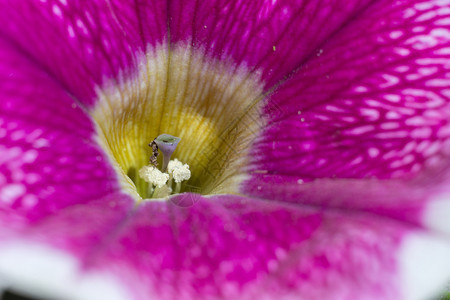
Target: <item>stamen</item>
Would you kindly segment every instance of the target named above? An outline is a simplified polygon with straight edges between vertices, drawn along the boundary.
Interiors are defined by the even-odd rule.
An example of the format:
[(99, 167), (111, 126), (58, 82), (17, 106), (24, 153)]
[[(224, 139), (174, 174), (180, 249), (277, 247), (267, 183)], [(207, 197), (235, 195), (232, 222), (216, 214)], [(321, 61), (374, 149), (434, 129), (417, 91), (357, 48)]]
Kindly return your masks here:
[(143, 166), (139, 171), (139, 176), (149, 183), (155, 185), (159, 188), (163, 187), (169, 179), (169, 175), (165, 173), (163, 173), (159, 170), (153, 166)]
[(191, 177), (191, 173), (189, 169), (189, 165), (185, 164), (184, 164), (177, 159), (176, 159), (169, 161), (168, 167), (168, 171), (170, 175), (169, 181), (171, 185), (172, 177), (176, 183), (175, 189), (174, 193), (179, 193), (181, 189), (181, 182), (187, 180)]
[(167, 171), (166, 170), (172, 154), (175, 150), (180, 140), (180, 138), (167, 134), (161, 134), (161, 135), (157, 137), (154, 141), (163, 155), (163, 164), (161, 170), (163, 172)]
[(168, 165), (168, 173), (171, 174), (172, 174), (174, 170), (183, 166), (183, 163), (177, 159), (173, 159), (175, 160), (171, 160)]
[(189, 165), (185, 164), (184, 164), (177, 159), (176, 159), (169, 161), (168, 167), (168, 171), (170, 175), (172, 175), (176, 183), (179, 183), (190, 178), (191, 174), (190, 170), (189, 169)]

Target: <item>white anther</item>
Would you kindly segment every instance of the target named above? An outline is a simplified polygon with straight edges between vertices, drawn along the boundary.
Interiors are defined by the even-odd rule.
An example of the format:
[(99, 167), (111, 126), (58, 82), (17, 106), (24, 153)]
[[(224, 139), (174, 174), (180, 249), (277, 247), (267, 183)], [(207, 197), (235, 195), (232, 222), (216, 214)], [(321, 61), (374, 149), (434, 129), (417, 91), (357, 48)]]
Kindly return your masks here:
[(168, 173), (172, 175), (175, 182), (178, 183), (187, 180), (191, 177), (191, 173), (189, 169), (189, 165), (183, 163), (176, 159), (169, 161), (168, 168)]
[(187, 164), (186, 164), (181, 168), (177, 168), (179, 169), (174, 170), (173, 175), (175, 182), (178, 183), (189, 179), (191, 175), (191, 173)]
[(163, 173), (158, 169), (153, 166), (143, 166), (139, 171), (139, 176), (147, 182), (148, 182), (155, 185), (159, 188), (163, 187), (169, 179), (169, 175), (165, 173)]
[(167, 170), (169, 174), (173, 173), (174, 170), (179, 168), (183, 166), (183, 163), (178, 160), (179, 159), (174, 159), (169, 161)]

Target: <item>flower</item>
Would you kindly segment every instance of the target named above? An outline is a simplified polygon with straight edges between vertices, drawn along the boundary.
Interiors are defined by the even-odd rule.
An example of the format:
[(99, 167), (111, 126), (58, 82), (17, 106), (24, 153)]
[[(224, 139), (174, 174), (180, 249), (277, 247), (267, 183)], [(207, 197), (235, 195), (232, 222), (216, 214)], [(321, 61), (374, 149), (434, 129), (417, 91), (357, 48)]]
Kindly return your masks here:
[[(218, 1), (212, 0), (82, 1), (70, 0), (2, 1), (0, 5), (0, 252), (0, 282), (12, 290), (40, 297), (85, 299), (422, 299), (442, 290), (450, 278), (449, 235), (449, 97), (450, 2), (446, 0), (346, 1), (330, 0)], [(160, 200), (145, 199), (148, 184), (137, 175), (152, 153), (147, 144), (163, 132), (182, 138), (173, 156), (188, 164), (192, 176), (180, 192), (189, 192), (193, 186), (198, 193), (180, 193)], [(188, 197), (192, 206), (176, 206)]]

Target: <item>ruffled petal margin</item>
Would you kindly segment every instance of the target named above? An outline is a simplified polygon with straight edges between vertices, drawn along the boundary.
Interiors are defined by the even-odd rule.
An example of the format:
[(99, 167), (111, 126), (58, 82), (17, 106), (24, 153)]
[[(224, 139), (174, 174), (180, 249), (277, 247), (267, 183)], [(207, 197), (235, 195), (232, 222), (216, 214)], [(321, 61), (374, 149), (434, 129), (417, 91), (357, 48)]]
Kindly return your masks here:
[[(110, 282), (120, 283), (120, 287), (115, 287), (115, 299), (160, 299), (318, 299), (362, 299), (422, 299), (444, 285), (446, 276), (450, 275), (449, 243), (426, 231), (380, 217), (341, 211), (325, 211), (318, 209), (227, 195), (206, 198), (195, 194), (176, 195), (170, 202), (148, 202), (140, 206), (117, 229), (98, 240), (102, 225), (93, 221), (100, 207), (86, 206), (81, 210), (68, 210), (44, 221), (23, 234), (27, 243), (23, 243), (18, 239), (2, 243), (0, 247), (0, 274), (7, 272), (27, 281), (12, 282), (11, 288), (27, 288), (28, 293), (39, 282), (41, 288), (49, 292), (60, 292), (58, 296), (71, 296), (77, 279), (94, 278), (101, 283), (97, 289), (93, 286), (80, 284), (86, 290), (106, 292)], [(69, 218), (90, 228), (88, 238), (78, 229), (75, 234)], [(26, 265), (36, 260), (36, 255), (42, 257), (47, 263), (37, 264), (32, 275)], [(91, 252), (76, 251), (79, 241), (91, 246)], [(66, 282), (50, 280), (61, 271)], [(191, 207), (180, 207), (178, 203), (192, 203)], [(52, 244), (53, 250), (41, 245), (42, 243)], [(105, 294), (89, 294), (104, 298)], [(78, 265), (68, 263), (74, 258)], [(56, 256), (48, 257), (58, 249)]]

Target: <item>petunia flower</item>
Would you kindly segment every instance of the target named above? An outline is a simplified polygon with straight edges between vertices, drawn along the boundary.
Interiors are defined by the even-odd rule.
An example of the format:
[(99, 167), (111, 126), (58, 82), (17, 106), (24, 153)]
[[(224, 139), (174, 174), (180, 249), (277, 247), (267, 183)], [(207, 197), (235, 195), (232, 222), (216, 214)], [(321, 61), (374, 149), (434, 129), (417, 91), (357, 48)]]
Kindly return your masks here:
[[(450, 277), (450, 0), (257, 0), (253, 1), (181, 0), (77, 0), (0, 0), (0, 283), (4, 289), (33, 297), (61, 299), (427, 299), (442, 292)], [(139, 169), (148, 165), (153, 153), (148, 144), (163, 133), (181, 138), (172, 157), (189, 166), (190, 179), (164, 197), (154, 197), (148, 183), (139, 176)]]

